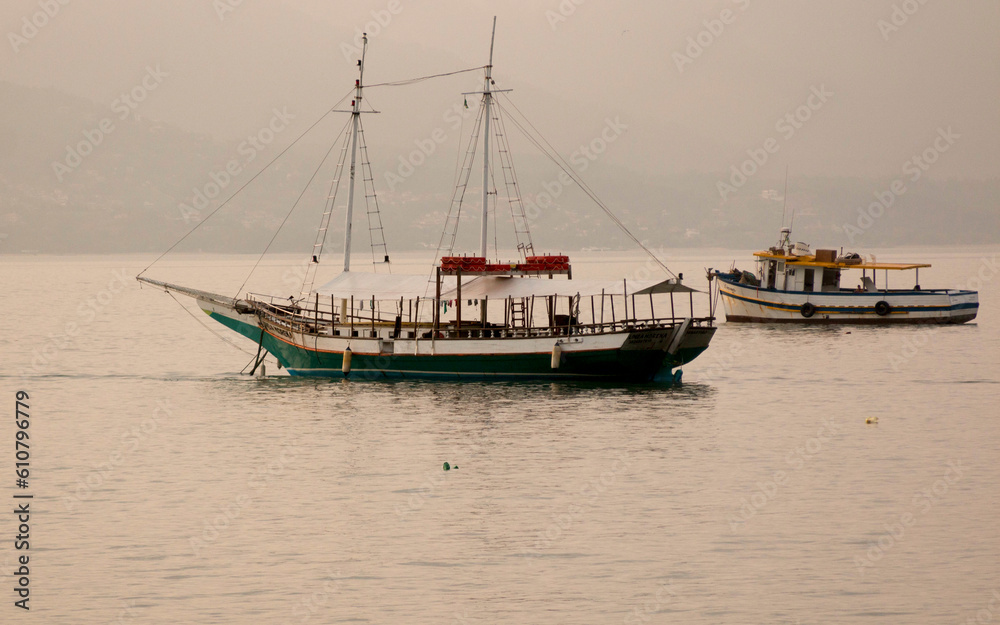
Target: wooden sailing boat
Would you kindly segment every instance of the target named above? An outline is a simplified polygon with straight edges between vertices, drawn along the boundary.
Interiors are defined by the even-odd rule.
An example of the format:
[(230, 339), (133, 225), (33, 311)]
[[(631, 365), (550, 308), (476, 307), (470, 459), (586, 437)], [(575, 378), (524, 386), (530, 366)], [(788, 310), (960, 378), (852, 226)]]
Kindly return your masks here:
[[(342, 272), (324, 285), (313, 288), (333, 208), (332, 198), (324, 212), (301, 296), (298, 300), (254, 294), (231, 298), (141, 276), (139, 281), (193, 297), (201, 308), (215, 320), (250, 339), (275, 357), (291, 375), (361, 378), (560, 379), (643, 381), (665, 378), (679, 380), (678, 367), (694, 359), (707, 348), (715, 330), (712, 317), (695, 317), (692, 290), (679, 279), (586, 281), (573, 279), (569, 257), (535, 254), (516, 183), (507, 181), (514, 167), (502, 166), (513, 204), (519, 257), (512, 261), (488, 260), (488, 219), (490, 192), (490, 124), (494, 102), (491, 40), (490, 63), (486, 68), (480, 115), (483, 129), (483, 197), (479, 255), (458, 256), (454, 250), (459, 219), (449, 212), (430, 282), (426, 276), (352, 272), (350, 261), (357, 158), (361, 128), (365, 39), (351, 112), (349, 182)], [(460, 209), (476, 152), (470, 148), (451, 207)], [(363, 183), (374, 182), (362, 158)], [(687, 315), (677, 312), (687, 299)], [(346, 148), (337, 171), (343, 170)], [(509, 150), (503, 149), (500, 158), (509, 158)], [(506, 142), (498, 127), (497, 141)]]

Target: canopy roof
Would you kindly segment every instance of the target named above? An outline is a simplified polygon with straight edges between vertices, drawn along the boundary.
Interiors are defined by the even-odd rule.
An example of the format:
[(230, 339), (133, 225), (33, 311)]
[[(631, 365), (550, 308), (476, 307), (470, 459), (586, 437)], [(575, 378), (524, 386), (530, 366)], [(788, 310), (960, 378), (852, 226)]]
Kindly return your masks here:
[(815, 255), (803, 256), (790, 256), (778, 255), (767, 252), (755, 252), (754, 256), (765, 259), (783, 260), (788, 264), (799, 266), (806, 266), (827, 268), (844, 269), (908, 270), (931, 267), (931, 264), (913, 263), (878, 263), (863, 261), (859, 263), (850, 264), (842, 262), (824, 262), (815, 260)]
[[(462, 297), (473, 299), (503, 299), (508, 297), (596, 295), (624, 295), (627, 288), (628, 294), (692, 293), (698, 291), (670, 280), (594, 280), (534, 278), (499, 276), (462, 277)], [(412, 299), (434, 297), (433, 279), (429, 280), (427, 275), (397, 274), (383, 274), (344, 272), (316, 290), (319, 294), (344, 298), (349, 297), (383, 300)], [(442, 299), (453, 299), (457, 297), (456, 278), (452, 276), (442, 277)]]

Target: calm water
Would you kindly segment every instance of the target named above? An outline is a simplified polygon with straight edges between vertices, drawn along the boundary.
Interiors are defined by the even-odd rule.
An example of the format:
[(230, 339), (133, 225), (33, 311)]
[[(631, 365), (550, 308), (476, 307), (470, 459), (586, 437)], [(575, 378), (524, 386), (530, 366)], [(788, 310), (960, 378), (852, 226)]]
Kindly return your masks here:
[[(420, 382), (369, 383), (291, 379), (271, 365), (265, 379), (238, 375), (251, 357), (206, 330), (207, 317), (131, 279), (151, 258), (0, 256), (5, 288), (0, 378), (11, 412), (17, 389), (31, 393), (32, 481), (31, 614), (12, 608), (13, 516), (0, 517), (5, 580), (1, 622), (53, 623), (961, 623), (1000, 616), (1000, 481), (998, 407), (1000, 400), (1000, 270), (995, 249), (882, 250), (880, 260), (928, 260), (936, 266), (921, 276), (925, 287), (966, 285), (981, 271), (981, 311), (975, 324), (937, 329), (721, 327), (708, 353), (687, 367), (682, 387)], [(149, 275), (232, 294), (252, 262), (248, 257), (179, 257), (160, 262)], [(700, 286), (706, 266), (727, 267), (746, 252), (700, 251), (670, 263)], [(642, 272), (636, 257), (614, 254), (611, 264), (591, 253), (575, 264), (581, 278)], [(293, 292), (294, 266), (283, 258), (267, 260), (253, 288)], [(0, 458), (13, 495), (13, 444)], [(442, 472), (446, 460), (460, 469)]]

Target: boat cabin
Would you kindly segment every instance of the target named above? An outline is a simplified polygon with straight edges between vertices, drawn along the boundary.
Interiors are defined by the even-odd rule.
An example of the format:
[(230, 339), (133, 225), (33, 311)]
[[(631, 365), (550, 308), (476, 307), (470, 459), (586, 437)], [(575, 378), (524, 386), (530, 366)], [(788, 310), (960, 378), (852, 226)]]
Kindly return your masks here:
[[(867, 262), (857, 255), (837, 256), (836, 250), (817, 250), (813, 253), (797, 247), (791, 253), (787, 253), (781, 248), (772, 248), (765, 252), (754, 253), (757, 268), (756, 275), (743, 275), (746, 282), (756, 277), (760, 288), (770, 290), (804, 292), (871, 292), (888, 290), (889, 271), (915, 270), (914, 290), (919, 290), (919, 269), (931, 266), (928, 264), (887, 263)], [(856, 286), (842, 286), (842, 277), (845, 271), (861, 269), (862, 275)], [(881, 286), (877, 280), (877, 270), (883, 271)]]

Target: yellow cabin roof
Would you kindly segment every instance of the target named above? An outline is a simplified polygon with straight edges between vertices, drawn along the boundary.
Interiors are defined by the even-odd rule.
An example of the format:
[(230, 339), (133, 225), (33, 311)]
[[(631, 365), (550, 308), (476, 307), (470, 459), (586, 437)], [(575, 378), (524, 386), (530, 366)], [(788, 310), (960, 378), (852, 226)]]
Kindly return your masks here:
[(816, 261), (815, 255), (801, 256), (790, 256), (778, 255), (767, 252), (755, 252), (754, 256), (763, 259), (783, 260), (789, 265), (841, 269), (901, 270), (908, 270), (931, 267), (931, 264), (919, 263), (873, 263), (865, 261), (858, 263), (851, 264), (840, 262), (824, 262)]

